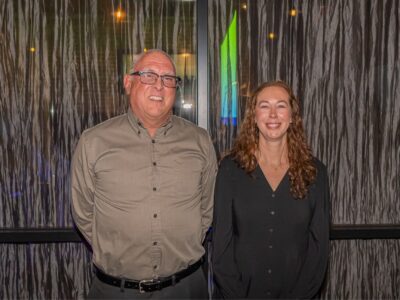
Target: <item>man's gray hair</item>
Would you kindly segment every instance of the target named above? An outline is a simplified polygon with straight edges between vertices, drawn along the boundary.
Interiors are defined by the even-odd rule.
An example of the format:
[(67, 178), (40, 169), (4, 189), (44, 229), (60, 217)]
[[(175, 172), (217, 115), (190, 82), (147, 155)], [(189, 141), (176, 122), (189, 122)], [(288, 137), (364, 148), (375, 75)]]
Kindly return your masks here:
[(136, 71), (136, 67), (143, 58), (148, 55), (152, 53), (159, 53), (165, 56), (171, 63), (173, 66), (175, 74), (176, 72), (176, 68), (175, 63), (169, 54), (164, 51), (160, 49), (151, 49), (144, 52), (142, 52), (134, 61), (132, 69), (134, 71)]

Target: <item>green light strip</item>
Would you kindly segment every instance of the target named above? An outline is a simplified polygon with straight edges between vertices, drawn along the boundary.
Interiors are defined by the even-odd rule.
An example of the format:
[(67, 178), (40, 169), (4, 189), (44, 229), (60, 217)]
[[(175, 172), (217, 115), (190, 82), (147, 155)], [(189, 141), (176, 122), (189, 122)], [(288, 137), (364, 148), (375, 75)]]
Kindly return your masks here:
[(234, 10), (234, 15), (220, 48), (220, 57), (221, 65), (220, 69), (221, 79), (221, 119), (225, 125), (230, 123), (236, 126), (237, 120), (237, 14)]

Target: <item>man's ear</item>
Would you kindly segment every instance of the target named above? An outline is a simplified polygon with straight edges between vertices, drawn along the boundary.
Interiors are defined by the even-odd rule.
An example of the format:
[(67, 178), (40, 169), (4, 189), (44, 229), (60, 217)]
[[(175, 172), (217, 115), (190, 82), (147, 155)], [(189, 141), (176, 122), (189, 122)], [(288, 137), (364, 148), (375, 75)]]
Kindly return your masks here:
[(124, 86), (125, 94), (128, 95), (130, 94), (131, 86), (132, 86), (132, 82), (131, 78), (132, 79), (130, 75), (125, 75), (124, 78)]

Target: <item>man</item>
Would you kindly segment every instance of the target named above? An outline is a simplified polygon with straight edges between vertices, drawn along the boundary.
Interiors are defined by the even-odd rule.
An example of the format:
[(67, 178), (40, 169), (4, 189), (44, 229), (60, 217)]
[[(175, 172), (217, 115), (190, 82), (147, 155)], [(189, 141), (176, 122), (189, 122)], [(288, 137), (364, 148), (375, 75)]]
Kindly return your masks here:
[(124, 77), (124, 86), (130, 101), (130, 108), (126, 114), (111, 119), (85, 131), (80, 138), (72, 161), (72, 213), (77, 226), (93, 249), (93, 260), (96, 276), (89, 292), (88, 298), (207, 298), (207, 282), (200, 267), (204, 253), (202, 243), (212, 220), (213, 195), (217, 166), (214, 148), (206, 131), (183, 119), (171, 114), (176, 92), (180, 79), (175, 75), (175, 67), (170, 57), (161, 50), (151, 50), (143, 53), (134, 66), (133, 71)]

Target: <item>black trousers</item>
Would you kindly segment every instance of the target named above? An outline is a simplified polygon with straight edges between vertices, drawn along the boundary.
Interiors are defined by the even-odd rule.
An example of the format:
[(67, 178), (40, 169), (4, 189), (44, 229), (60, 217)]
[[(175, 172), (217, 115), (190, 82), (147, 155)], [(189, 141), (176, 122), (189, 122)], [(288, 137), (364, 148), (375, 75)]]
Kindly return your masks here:
[(89, 299), (208, 299), (208, 295), (207, 280), (202, 268), (201, 267), (196, 271), (183, 279), (175, 285), (167, 287), (159, 291), (148, 293), (141, 293), (136, 289), (122, 289), (102, 282), (95, 276), (87, 297)]

